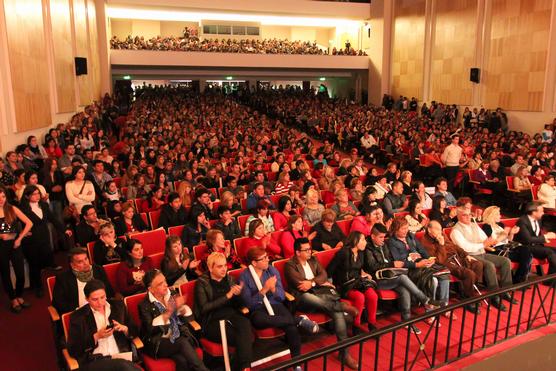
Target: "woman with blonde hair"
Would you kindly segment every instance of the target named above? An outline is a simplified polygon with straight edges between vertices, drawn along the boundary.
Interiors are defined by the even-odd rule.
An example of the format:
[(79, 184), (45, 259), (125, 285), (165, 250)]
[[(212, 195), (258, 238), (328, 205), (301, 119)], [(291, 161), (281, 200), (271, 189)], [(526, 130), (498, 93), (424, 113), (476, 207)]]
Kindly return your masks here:
[[(326, 166), (324, 169), (322, 178), (326, 179), (329, 183), (330, 182), (336, 179), (336, 175), (334, 171), (334, 168), (330, 166)], [(321, 187), (321, 189), (326, 189), (323, 187)]]
[[(485, 251), (498, 255), (505, 250), (505, 246), (513, 240), (515, 235), (518, 233), (520, 228), (516, 225), (509, 227), (504, 224), (501, 220), (500, 208), (497, 206), (489, 206), (483, 211), (482, 218), (484, 223), (482, 228), (487, 237), (491, 237), (496, 240), (496, 244), (491, 247), (485, 247)], [(517, 261), (519, 265), (513, 276), (513, 283), (524, 282), (527, 278), (530, 268), (532, 257), (526, 246), (520, 246), (510, 250), (508, 257), (513, 261)]]
[(230, 209), (231, 215), (232, 217), (236, 217), (240, 215), (241, 213), (241, 206), (237, 201), (236, 203), (236, 198), (232, 192), (228, 191), (224, 191), (221, 196), (220, 201), (220, 205), (226, 206)]
[(306, 195), (306, 205), (303, 211), (303, 219), (311, 226), (313, 226), (320, 222), (322, 214), (325, 209), (323, 205), (319, 203), (319, 196), (317, 190), (309, 189)]
[(190, 207), (192, 203), (191, 193), (192, 189), (192, 186), (190, 182), (186, 181), (181, 181), (181, 182), (178, 188), (177, 192), (179, 196), (182, 201), (182, 205), (185, 207)]

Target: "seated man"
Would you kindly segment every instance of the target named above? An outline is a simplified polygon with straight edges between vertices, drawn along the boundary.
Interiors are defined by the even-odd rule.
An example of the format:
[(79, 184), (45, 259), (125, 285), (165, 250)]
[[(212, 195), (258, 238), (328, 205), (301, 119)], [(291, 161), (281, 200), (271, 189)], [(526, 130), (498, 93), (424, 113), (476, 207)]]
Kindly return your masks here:
[(556, 273), (556, 252), (553, 248), (547, 247), (544, 244), (550, 240), (556, 238), (556, 234), (553, 232), (542, 233), (542, 220), (544, 213), (544, 208), (541, 202), (536, 201), (527, 204), (526, 209), (527, 214), (520, 217), (516, 225), (519, 227), (519, 231), (515, 237), (515, 240), (528, 247), (534, 258), (541, 259), (547, 259), (549, 266), (548, 275)]
[(387, 193), (384, 198), (383, 203), (383, 209), (386, 219), (389, 219), (393, 217), (395, 213), (406, 211), (409, 204), (409, 199), (404, 195), (403, 190), (403, 183), (397, 180), (392, 183), (392, 188), (391, 192)]
[(84, 205), (81, 210), (81, 221), (76, 227), (76, 244), (82, 247), (87, 247), (88, 242), (92, 242), (97, 240), (99, 231), (102, 224), (108, 223), (109, 222), (98, 218), (97, 213), (93, 205)]
[[(123, 302), (107, 300), (105, 286), (102, 281), (94, 279), (86, 283), (84, 290), (84, 294), (88, 303), (70, 315), (68, 350), (71, 356), (77, 359), (81, 370), (139, 370), (132, 362), (132, 356), (130, 340), (135, 336), (136, 330), (129, 317)], [(125, 358), (112, 358), (117, 354)]]
[[(423, 246), (431, 256), (435, 256), (438, 263), (439, 263), (449, 268), (451, 274), (462, 282), (463, 290), (463, 295), (467, 298), (475, 296), (478, 294), (473, 287), (477, 282), (482, 281), (483, 273), (483, 263), (470, 255), (449, 240), (444, 237), (440, 223), (435, 220), (431, 220), (427, 226), (424, 237), (421, 241)], [(477, 306), (470, 305), (465, 308), (474, 313), (479, 311)]]
[(143, 278), (144, 286), (148, 289), (148, 293), (138, 306), (141, 321), (142, 337), (146, 353), (155, 358), (171, 358), (176, 364), (176, 370), (187, 370), (208, 371), (208, 369), (199, 358), (193, 345), (196, 341), (187, 326), (187, 316), (191, 316), (191, 309), (185, 305), (185, 300), (183, 296), (175, 295), (170, 290), (163, 274), (158, 270), (150, 270)]
[(452, 207), (457, 205), (456, 204), (457, 200), (456, 199), (451, 192), (448, 191), (448, 182), (446, 178), (441, 177), (436, 180), (435, 183), (436, 188), (436, 192), (433, 197), (438, 196), (443, 196), (445, 199), (448, 207)]
[[(457, 213), (458, 222), (453, 228), (450, 235), (450, 239), (458, 246), (470, 255), (483, 263), (483, 273), (486, 285), (489, 290), (494, 290), (500, 287), (507, 287), (512, 285), (511, 267), (511, 263), (509, 259), (504, 257), (492, 254), (487, 254), (486, 251), (493, 251), (497, 241), (491, 237), (487, 237), (485, 233), (476, 223), (471, 221), (471, 211), (465, 207), (459, 207)], [(492, 298), (492, 304), (501, 311), (507, 311), (506, 307), (501, 301), (499, 297)], [(510, 301), (512, 300), (511, 296), (507, 293), (502, 295), (502, 299)], [(497, 269), (499, 269), (500, 277), (500, 284), (497, 277)]]
[(219, 230), (223, 232), (225, 239), (231, 241), (242, 236), (242, 234), (238, 223), (236, 219), (232, 217), (231, 209), (228, 207), (221, 204), (218, 208), (217, 212), (220, 219), (215, 223), (214, 228)]
[(178, 193), (172, 192), (168, 196), (167, 204), (162, 206), (159, 221), (158, 227), (164, 227), (167, 231), (169, 227), (177, 226), (186, 224), (188, 220), (188, 216), (187, 211), (182, 204), (182, 200)]
[(256, 328), (262, 329), (272, 327), (282, 329), (285, 333), (292, 358), (301, 354), (301, 341), (297, 326), (302, 326), (310, 332), (315, 333), (319, 330), (319, 325), (305, 317), (294, 317), (283, 303), (285, 299), (285, 292), (282, 285), (279, 273), (274, 267), (269, 265), (269, 259), (265, 249), (256, 246), (249, 249), (247, 255), (248, 268), (243, 271), (240, 277), (242, 288), (241, 295), (243, 300), (250, 312), (251, 323)]
[[(411, 315), (411, 297), (416, 298), (427, 310), (438, 309), (437, 303), (431, 300), (424, 292), (420, 290), (406, 274), (401, 274), (391, 279), (378, 279), (377, 272), (383, 269), (392, 268), (403, 268), (405, 263), (403, 261), (395, 260), (385, 242), (388, 231), (383, 224), (377, 223), (372, 228), (370, 236), (365, 252), (365, 270), (370, 273), (377, 279), (377, 288), (384, 290), (395, 290), (398, 294), (398, 306), (401, 312), (401, 317), (403, 321), (410, 319)], [(413, 333), (420, 334), (421, 330), (412, 324), (411, 329)]]
[(195, 303), (194, 310), (196, 319), (201, 323), (203, 334), (210, 341), (221, 343), (220, 320), (224, 320), (226, 324), (226, 332), (228, 343), (236, 348), (236, 368), (240, 370), (249, 369), (252, 361), (252, 330), (250, 322), (239, 310), (242, 305), (240, 297), (242, 285), (237, 285), (227, 273), (227, 263), (225, 255), (219, 252), (212, 252), (207, 259), (208, 272), (199, 277), (195, 288)]
[[(295, 255), (285, 264), (285, 278), (288, 283), (290, 290), (296, 299), (298, 309), (304, 311), (316, 311), (323, 312), (332, 318), (338, 342), (347, 338), (347, 327), (344, 312), (350, 313), (354, 318), (357, 314), (357, 309), (349, 304), (340, 301), (340, 296), (335, 290), (334, 285), (328, 281), (326, 271), (315, 257), (311, 255), (312, 250), (308, 238), (300, 238), (295, 240), (294, 245)], [(358, 363), (350, 355), (346, 348), (340, 352), (339, 358), (345, 366), (351, 369), (358, 369)]]
[(107, 296), (111, 298), (114, 297), (114, 291), (109, 282), (104, 269), (100, 266), (90, 264), (87, 251), (81, 248), (73, 248), (68, 253), (68, 257), (70, 269), (60, 274), (56, 277), (56, 282), (53, 291), (53, 304), (60, 314), (70, 312), (88, 303), (84, 293), (85, 284), (93, 279), (101, 280), (104, 283)]

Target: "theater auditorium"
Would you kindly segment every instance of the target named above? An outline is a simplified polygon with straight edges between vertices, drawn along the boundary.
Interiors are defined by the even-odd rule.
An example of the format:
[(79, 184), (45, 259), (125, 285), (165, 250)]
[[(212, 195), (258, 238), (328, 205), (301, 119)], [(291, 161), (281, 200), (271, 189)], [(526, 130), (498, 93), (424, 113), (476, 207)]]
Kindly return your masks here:
[(552, 370), (556, 337), (556, 0), (40, 0), (1, 0), (0, 5), (0, 351), (2, 370), (278, 371), (355, 370)]

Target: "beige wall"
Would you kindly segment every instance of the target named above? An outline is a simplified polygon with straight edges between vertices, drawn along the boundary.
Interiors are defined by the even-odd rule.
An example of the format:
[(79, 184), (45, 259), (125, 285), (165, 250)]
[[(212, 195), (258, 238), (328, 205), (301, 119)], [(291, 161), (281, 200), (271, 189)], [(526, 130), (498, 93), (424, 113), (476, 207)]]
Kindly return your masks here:
[(119, 39), (123, 39), (127, 38), (128, 35), (132, 35), (132, 20), (118, 19), (113, 19), (110, 21), (111, 35), (109, 36), (115, 36)]

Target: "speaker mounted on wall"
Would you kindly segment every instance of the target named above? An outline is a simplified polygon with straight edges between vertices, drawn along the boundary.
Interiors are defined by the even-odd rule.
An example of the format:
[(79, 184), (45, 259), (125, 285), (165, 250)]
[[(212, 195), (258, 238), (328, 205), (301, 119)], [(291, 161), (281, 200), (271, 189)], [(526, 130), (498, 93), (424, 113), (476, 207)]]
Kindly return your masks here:
[(471, 68), (470, 71), (470, 81), (475, 83), (479, 83), (480, 81), (480, 69), (478, 68)]
[(86, 75), (87, 73), (87, 58), (81, 57), (75, 57), (75, 64), (76, 74), (77, 76), (82, 75)]

